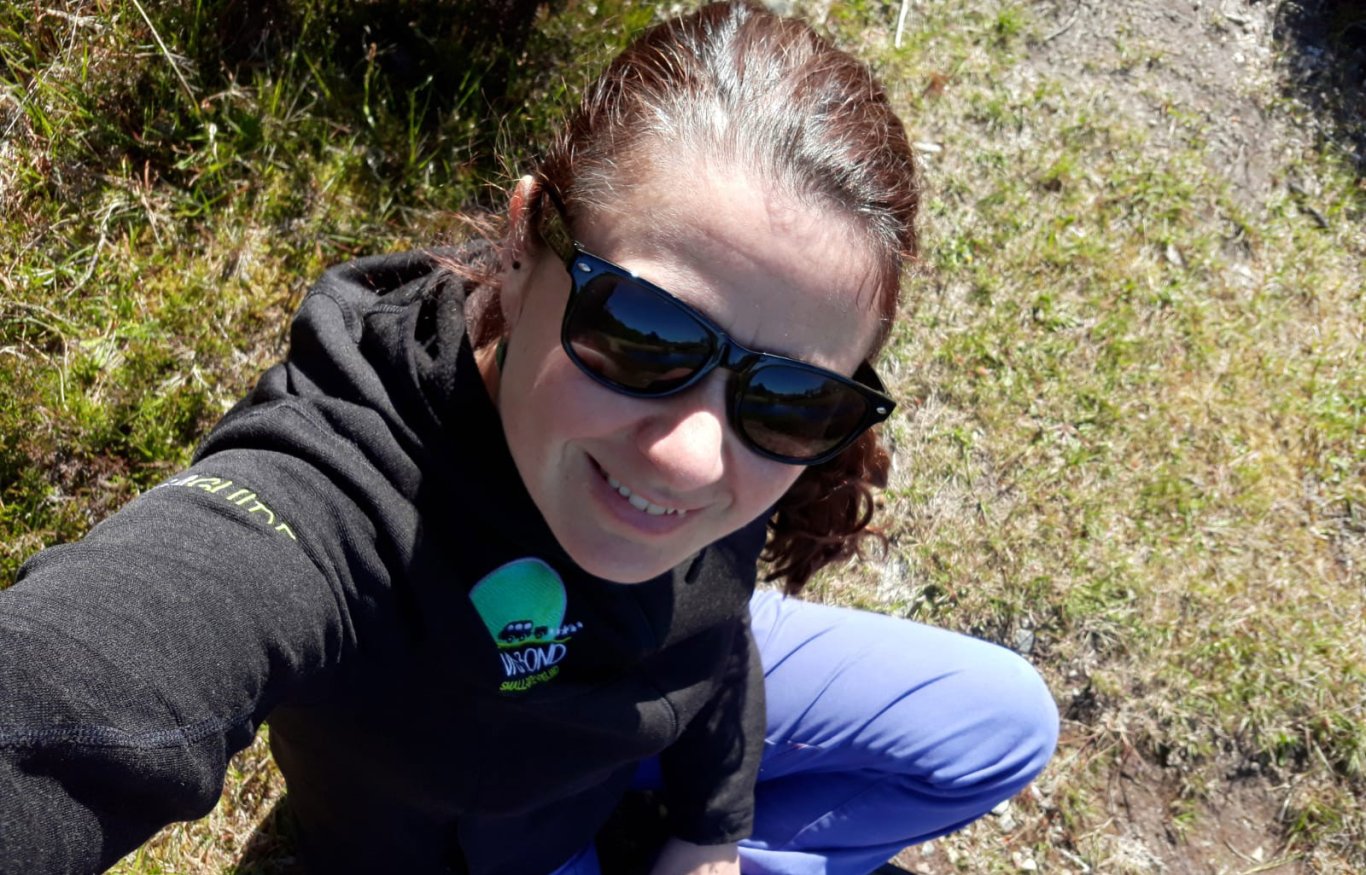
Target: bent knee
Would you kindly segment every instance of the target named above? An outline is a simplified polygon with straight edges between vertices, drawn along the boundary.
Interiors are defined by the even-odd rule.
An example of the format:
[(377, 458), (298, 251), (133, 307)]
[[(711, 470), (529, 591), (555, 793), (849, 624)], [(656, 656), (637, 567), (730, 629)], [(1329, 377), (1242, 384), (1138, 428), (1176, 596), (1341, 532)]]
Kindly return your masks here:
[(953, 681), (958, 688), (955, 698), (963, 708), (954, 720), (954, 738), (949, 746), (961, 754), (944, 776), (959, 785), (990, 781), (1021, 788), (1041, 772), (1056, 748), (1059, 730), (1059, 713), (1052, 695), (1040, 674), (1030, 663), (1011, 651), (988, 644), (993, 652), (956, 674)]

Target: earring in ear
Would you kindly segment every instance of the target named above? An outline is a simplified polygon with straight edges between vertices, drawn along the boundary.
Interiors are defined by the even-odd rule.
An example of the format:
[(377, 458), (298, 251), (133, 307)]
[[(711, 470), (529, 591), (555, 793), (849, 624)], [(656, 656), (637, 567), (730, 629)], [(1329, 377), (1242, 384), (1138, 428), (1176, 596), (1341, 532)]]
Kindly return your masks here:
[(511, 263), (512, 270), (520, 270), (521, 264), (519, 260), (514, 259)]
[(507, 339), (504, 337), (499, 340), (495, 350), (495, 362), (500, 372), (503, 368), (506, 356), (507, 344)]

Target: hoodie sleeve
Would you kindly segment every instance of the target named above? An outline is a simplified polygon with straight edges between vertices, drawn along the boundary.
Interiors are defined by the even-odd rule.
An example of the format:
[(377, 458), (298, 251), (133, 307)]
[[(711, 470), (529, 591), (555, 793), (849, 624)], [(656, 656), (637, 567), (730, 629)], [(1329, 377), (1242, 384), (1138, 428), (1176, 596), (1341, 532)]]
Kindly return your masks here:
[(763, 671), (750, 629), (748, 612), (738, 622), (722, 683), (710, 701), (691, 722), (677, 742), (662, 753), (660, 759), (670, 830), (674, 836), (696, 844), (718, 844), (735, 841), (751, 835), (754, 811), (754, 789), (761, 758), (766, 724)]
[(344, 575), (312, 547), (326, 525), (335, 537), (358, 537), (354, 521), (329, 519), (344, 502), (336, 488), (309, 475), (298, 460), (269, 453), (239, 452), (210, 457), (127, 505), (78, 542), (46, 550), (27, 562), (14, 585), (0, 593), (0, 872), (101, 872), (171, 821), (203, 817), (219, 799), (229, 758), (247, 745), (272, 706), (323, 684), (353, 635)]
[[(421, 524), (414, 502), (424, 473), (423, 436), (434, 433), (445, 392), (465, 349), (461, 301), (429, 252), (362, 259), (327, 272), (307, 297), (291, 327), (290, 353), (205, 438), (190, 469), (136, 499), (78, 542), (42, 552), (27, 563), (14, 586), (0, 592), (0, 872), (86, 872), (104, 869), (170, 821), (201, 817), (217, 802), (230, 756), (247, 745), (262, 721), (275, 706), (323, 700), (363, 634), (372, 649), (409, 595), (401, 590)], [(416, 362), (439, 354), (446, 369), (417, 372)]]

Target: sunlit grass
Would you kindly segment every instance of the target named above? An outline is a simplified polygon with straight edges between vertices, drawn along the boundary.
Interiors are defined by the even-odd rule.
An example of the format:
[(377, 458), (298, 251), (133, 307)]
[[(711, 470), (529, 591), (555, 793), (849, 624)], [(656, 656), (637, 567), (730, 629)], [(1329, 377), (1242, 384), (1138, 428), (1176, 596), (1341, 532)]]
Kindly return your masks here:
[[(1209, 161), (1199, 118), (1173, 109), (1174, 142), (1158, 149), (1143, 122), (1106, 105), (1115, 95), (1080, 92), (1063, 74), (1034, 78), (1017, 65), (1021, 29), (959, 4), (920, 4), (920, 25), (905, 49), (877, 55), (912, 106), (917, 139), (927, 142), (926, 258), (895, 347), (903, 390), (920, 400), (894, 429), (900, 457), (888, 503), (894, 558), (881, 572), (847, 569), (825, 584), (830, 596), (988, 635), (1010, 646), (1026, 645), (1046, 669), (1069, 720), (1060, 763), (1042, 784), (1052, 792), (1051, 841), (1104, 872), (1115, 845), (1094, 837), (1116, 813), (1101, 801), (1123, 757), (1137, 749), (1184, 798), (1198, 804), (1233, 775), (1264, 775), (1283, 803), (1287, 852), (1321, 871), (1357, 871), (1366, 837), (1361, 802), (1366, 680), (1363, 501), (1366, 489), (1366, 352), (1361, 183), (1341, 155), (1304, 151), (1278, 172), (1312, 180), (1317, 217), (1293, 191), (1241, 192)], [(993, 860), (989, 836), (958, 842)], [(1182, 829), (1214, 813), (1186, 805)], [(1076, 865), (1053, 852), (1053, 866)]]
[[(924, 262), (912, 277), (884, 369), (905, 410), (886, 429), (897, 451), (882, 518), (891, 542), (889, 556), (826, 573), (814, 594), (973, 632), (1027, 652), (1045, 673), (1066, 716), (1064, 746), (1036, 790), (1014, 803), (1018, 828), (1005, 834), (993, 818), (935, 846), (960, 871), (1016, 871), (1023, 852), (1047, 871), (1143, 871), (1143, 858), (1115, 823), (1112, 783), (1141, 760), (1145, 779), (1171, 793), (1169, 825), (1185, 836), (1213, 815), (1205, 804), (1235, 780), (1255, 780), (1277, 804), (1278, 851), (1321, 873), (1366, 869), (1366, 714), (1366, 327), (1362, 181), (1338, 153), (1301, 147), (1276, 168), (1277, 184), (1248, 196), (1208, 159), (1206, 122), (1173, 102), (1161, 122), (1179, 135), (1163, 146), (1108, 93), (1083, 93), (1064, 71), (1037, 74), (1022, 64), (1046, 28), (1031, 4), (920, 2), (895, 50), (895, 15), (880, 3), (832, 4), (828, 26), (878, 67), (907, 117), (925, 165)], [(632, 3), (575, 4), (541, 21), (499, 112), (479, 106), (477, 78), (455, 79), (434, 117), (431, 91), (396, 92), (370, 56), (343, 70), (326, 54), (332, 6), (299, 0), (291, 28), (231, 72), (192, 60), (214, 58), (212, 2), (149, 12), (176, 60), (167, 57), (132, 6), (72, 2), (56, 12), (24, 3), (0, 9), (0, 434), (0, 581), (42, 545), (68, 540), (185, 461), (195, 440), (283, 349), (283, 326), (308, 284), (325, 266), (355, 255), (429, 244), (461, 233), (448, 212), (466, 203), (491, 204), (579, 83), (658, 10)], [(169, 829), (115, 870), (124, 873), (230, 871), (283, 788), (260, 741), (236, 760), (222, 803), (208, 820)], [(1120, 62), (1136, 70), (1161, 59), (1139, 34), (1115, 35)]]

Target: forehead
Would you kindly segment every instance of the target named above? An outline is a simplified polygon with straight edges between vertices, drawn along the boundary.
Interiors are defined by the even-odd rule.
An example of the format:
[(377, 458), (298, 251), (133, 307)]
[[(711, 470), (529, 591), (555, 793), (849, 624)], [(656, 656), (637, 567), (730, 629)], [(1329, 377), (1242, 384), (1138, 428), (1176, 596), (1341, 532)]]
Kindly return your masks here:
[(584, 246), (656, 283), (709, 315), (743, 344), (850, 373), (869, 353), (879, 330), (875, 262), (853, 221), (830, 210), (777, 192), (746, 174), (699, 169), (692, 173), (655, 173), (631, 187), (622, 186), (610, 204), (575, 225), (575, 233)]

